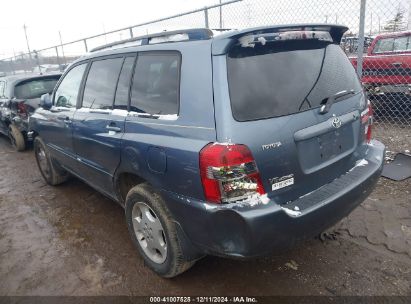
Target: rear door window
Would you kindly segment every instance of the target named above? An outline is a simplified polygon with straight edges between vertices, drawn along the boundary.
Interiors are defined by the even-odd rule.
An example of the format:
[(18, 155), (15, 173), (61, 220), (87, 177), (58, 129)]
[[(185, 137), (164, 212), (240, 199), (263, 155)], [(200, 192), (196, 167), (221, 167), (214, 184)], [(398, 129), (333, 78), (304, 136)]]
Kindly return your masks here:
[(73, 68), (67, 73), (57, 89), (54, 98), (55, 106), (59, 107), (63, 107), (72, 108), (76, 107), (80, 86), (87, 63), (82, 64), (78, 65)]
[(165, 114), (178, 114), (179, 108), (179, 97), (180, 75), (181, 55), (177, 52), (141, 52), (138, 56), (133, 79), (130, 110), (135, 112), (164, 115)]
[(115, 92), (118, 79), (124, 58), (119, 58), (105, 59), (92, 62), (87, 78), (84, 90), (82, 107), (93, 109), (112, 109), (113, 105)]
[(353, 67), (344, 53), (338, 45), (324, 41), (314, 40), (295, 40), (275, 41), (264, 44), (257, 44), (252, 48), (239, 45), (232, 48), (227, 57), (229, 88), (232, 110), (234, 118), (239, 121), (255, 120), (288, 115), (320, 106), (323, 101), (341, 91), (346, 90), (353, 90), (358, 93), (362, 88)]
[(123, 64), (120, 75), (116, 91), (115, 97), (114, 108), (117, 109), (127, 110), (128, 106), (129, 94), (129, 90), (131, 78), (135, 57), (126, 57)]

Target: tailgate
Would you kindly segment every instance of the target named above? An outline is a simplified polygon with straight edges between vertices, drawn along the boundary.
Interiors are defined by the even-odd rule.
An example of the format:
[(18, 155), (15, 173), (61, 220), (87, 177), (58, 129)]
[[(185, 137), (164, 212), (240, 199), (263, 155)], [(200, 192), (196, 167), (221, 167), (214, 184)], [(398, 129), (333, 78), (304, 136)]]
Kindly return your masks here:
[[(318, 109), (302, 112), (297, 114), (259, 121), (235, 122), (230, 130), (232, 135), (226, 136), (231, 142), (246, 144), (252, 152), (262, 179), (264, 188), (270, 198), (279, 203), (285, 203), (296, 199), (332, 181), (350, 170), (363, 156), (358, 151), (363, 142), (362, 132), (363, 133), (358, 106), (360, 102), (360, 94), (334, 105), (331, 113), (318, 117)], [(337, 120), (342, 124), (337, 128), (332, 125)]]

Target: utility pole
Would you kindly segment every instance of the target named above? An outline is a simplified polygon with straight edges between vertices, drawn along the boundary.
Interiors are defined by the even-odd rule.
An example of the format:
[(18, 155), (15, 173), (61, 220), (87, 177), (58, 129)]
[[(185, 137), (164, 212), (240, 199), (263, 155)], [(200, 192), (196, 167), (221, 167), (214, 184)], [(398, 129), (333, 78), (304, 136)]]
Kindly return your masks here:
[(66, 56), (65, 58), (64, 48), (62, 40), (61, 32), (59, 31), (58, 30), (60, 42), (60, 45), (62, 49), (62, 53), (65, 65), (67, 65)]
[(367, 0), (361, 0), (360, 9), (360, 14), (359, 31), (358, 35), (359, 41), (358, 39), (357, 60), (357, 74), (360, 79), (362, 78), (363, 59), (364, 45), (365, 22), (366, 1)]
[(372, 35), (373, 21), (373, 16), (372, 11), (370, 17), (371, 17), (370, 20), (370, 37)]
[(410, 30), (411, 28), (411, 3), (410, 1), (409, 6), (408, 12), (409, 12), (408, 16), (407, 29)]
[(381, 16), (377, 15), (378, 19), (378, 32), (380, 35), (381, 31), (380, 17)]
[(219, 8), (219, 26), (221, 30), (222, 28), (222, 0), (219, 0), (220, 5)]
[(105, 40), (105, 44), (108, 44), (107, 41), (106, 31), (104, 22), (102, 23), (104, 35)]
[(249, 28), (251, 25), (251, 5), (248, 1), (246, 4), (246, 5), (247, 25)]
[(338, 14), (336, 14), (335, 17), (335, 24), (338, 24)]
[(325, 23), (328, 23), (328, 15), (325, 15)]
[(27, 29), (26, 25), (24, 23), (23, 27), (25, 35), (27, 46), (30, 59), (32, 59), (31, 53), (28, 40), (27, 32), (26, 28)]

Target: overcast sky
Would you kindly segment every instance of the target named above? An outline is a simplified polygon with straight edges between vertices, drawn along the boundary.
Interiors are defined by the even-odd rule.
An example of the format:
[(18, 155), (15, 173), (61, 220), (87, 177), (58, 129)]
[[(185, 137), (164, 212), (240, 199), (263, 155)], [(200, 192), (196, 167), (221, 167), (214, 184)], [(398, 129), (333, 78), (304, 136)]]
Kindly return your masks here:
[[(23, 25), (26, 24), (28, 37), (31, 50), (37, 50), (59, 44), (59, 36), (57, 32), (61, 31), (63, 42), (67, 42), (140, 23), (219, 3), (219, 0), (121, 0), (99, 1), (75, 0), (6, 0), (2, 2), (0, 29), (0, 59), (10, 57), (15, 53), (27, 52), (27, 48), (24, 34)], [(314, 22), (324, 22), (345, 24), (354, 32), (358, 31), (359, 9), (360, 0), (244, 0), (241, 3), (230, 5), (223, 9), (223, 27), (234, 28), (281, 23)], [(372, 28), (372, 33), (378, 33), (378, 26), (383, 27), (386, 22), (395, 15), (398, 8), (406, 10), (405, 19), (408, 19), (408, 11), (411, 5), (411, 0), (367, 0), (366, 33)], [(178, 28), (203, 27), (204, 15), (203, 12), (148, 27), (143, 27), (135, 30), (135, 35), (143, 34), (147, 31), (153, 32)], [(115, 40), (130, 38), (126, 31), (88, 41), (88, 49)], [(64, 47), (66, 54), (84, 52), (84, 43), (79, 43), (76, 45)], [(218, 27), (218, 8), (209, 12), (210, 27)]]
[(218, 0), (123, 0), (98, 1), (76, 0), (8, 0), (2, 2), (0, 22), (0, 59), (13, 54), (13, 48), (16, 53), (22, 51), (27, 51), (23, 28), (23, 24), (27, 24), (27, 32), (31, 49), (39, 49), (58, 44), (59, 40), (58, 31), (60, 30), (64, 41), (69, 41), (92, 35), (119, 28), (151, 20), (208, 5), (217, 3)]

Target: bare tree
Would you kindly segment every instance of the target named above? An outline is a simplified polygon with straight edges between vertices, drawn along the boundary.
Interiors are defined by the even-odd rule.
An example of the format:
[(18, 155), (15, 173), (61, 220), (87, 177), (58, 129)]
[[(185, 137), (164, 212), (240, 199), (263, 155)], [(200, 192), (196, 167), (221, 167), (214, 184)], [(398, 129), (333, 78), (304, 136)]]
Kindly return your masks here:
[(384, 27), (384, 30), (389, 32), (393, 32), (405, 30), (407, 27), (405, 20), (404, 21), (405, 10), (400, 7), (398, 7), (397, 11), (394, 18), (388, 21)]

